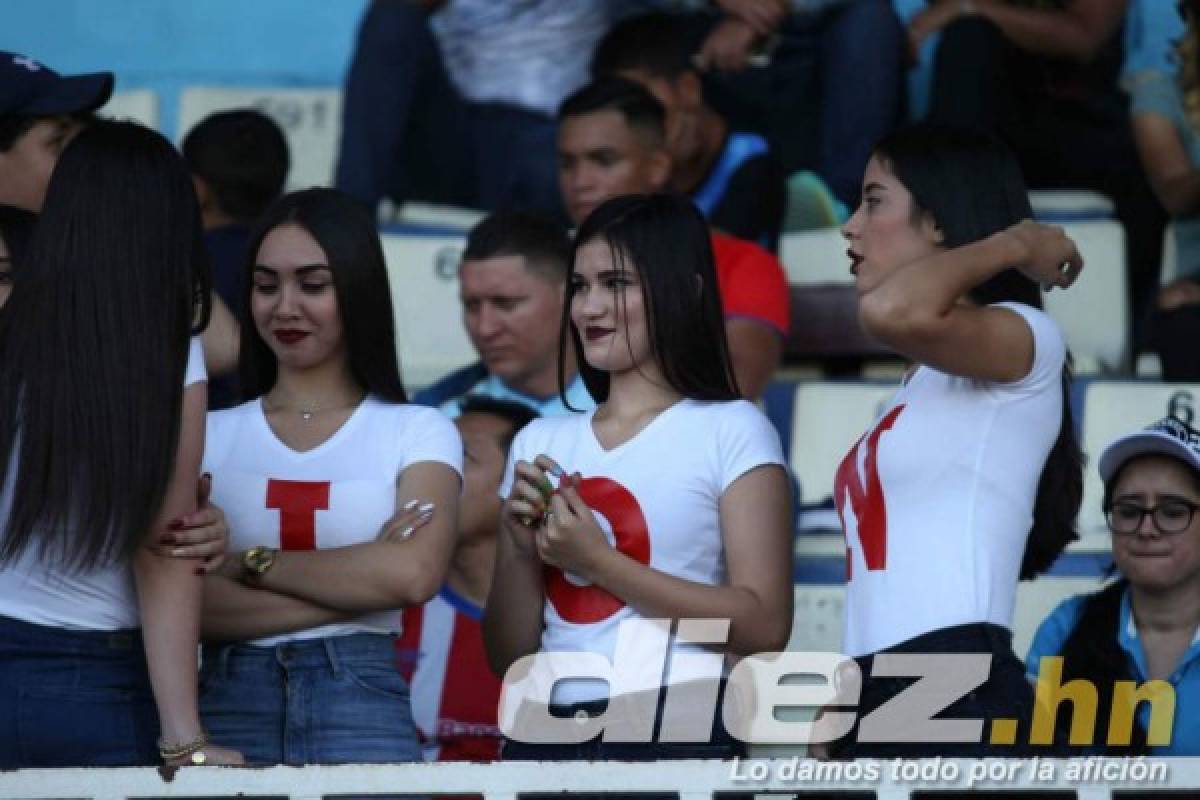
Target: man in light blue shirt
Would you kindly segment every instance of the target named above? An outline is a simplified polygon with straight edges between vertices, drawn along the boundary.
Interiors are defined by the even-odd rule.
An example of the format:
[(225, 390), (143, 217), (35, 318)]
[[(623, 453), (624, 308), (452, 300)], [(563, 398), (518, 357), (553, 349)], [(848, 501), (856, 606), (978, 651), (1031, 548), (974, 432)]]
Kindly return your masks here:
[(577, 372), (575, 356), (569, 342), (563, 365), (566, 378), (566, 405), (559, 393), (559, 336), (572, 248), (565, 228), (547, 219), (520, 212), (499, 212), (486, 217), (469, 233), (459, 276), (464, 325), (481, 361), (450, 374), (416, 395), (415, 402), (436, 406), (451, 417), (458, 417), (461, 399), (478, 395), (525, 404), (543, 416), (555, 416), (596, 407)]

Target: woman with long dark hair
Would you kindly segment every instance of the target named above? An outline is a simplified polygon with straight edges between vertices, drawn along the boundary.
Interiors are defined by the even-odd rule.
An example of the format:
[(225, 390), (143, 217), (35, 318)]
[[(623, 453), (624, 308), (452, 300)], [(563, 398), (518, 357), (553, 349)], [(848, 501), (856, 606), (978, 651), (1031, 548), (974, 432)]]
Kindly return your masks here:
[(183, 162), (163, 136), (131, 123), (95, 122), (68, 145), (50, 181), (41, 217), (15, 275), (14, 298), (0, 318), (0, 611), (0, 768), (105, 765), (239, 763), (239, 754), (210, 744), (201, 728), (196, 699), (196, 650), (202, 586), (195, 561), (165, 557), (150, 548), (160, 534), (193, 508), (204, 435), (204, 368), (197, 333), (207, 322), (207, 271), (193, 186)]
[[(559, 355), (573, 342), (588, 391), (601, 404), (594, 412), (532, 421), (514, 441), (501, 494), (506, 497), (493, 582), (483, 625), (492, 669), (501, 675), (522, 656), (586, 652), (611, 660), (622, 641), (625, 661), (654, 664), (644, 682), (606, 687), (602, 680), (559, 680), (548, 697), (538, 698), (554, 717), (598, 716), (604, 708), (633, 710), (636, 696), (658, 709), (662, 727), (657, 743), (622, 745), (596, 737), (578, 746), (533, 744), (542, 713), (529, 718), (527, 708), (506, 722), (505, 759), (725, 757), (742, 749), (712, 717), (713, 683), (724, 674), (721, 658), (781, 649), (789, 637), (792, 616), (790, 490), (778, 436), (764, 416), (738, 393), (729, 360), (707, 227), (689, 199), (668, 195), (612, 198), (590, 214), (577, 231)], [(660, 619), (685, 620), (669, 647), (671, 668), (661, 669), (669, 645), (651, 630)], [(670, 695), (693, 697), (682, 716), (663, 714), (657, 699)], [(728, 629), (703, 634), (691, 624), (727, 619)]]
[(400, 608), (425, 602), (441, 587), (454, 546), (463, 451), (455, 426), (435, 410), (408, 404), (396, 356), (392, 305), (384, 259), (373, 219), (348, 196), (330, 189), (310, 189), (282, 197), (267, 212), (250, 241), (245, 303), (250, 319), (241, 326), (240, 385), (250, 400), (235, 408), (210, 414), (204, 464), (213, 476), (213, 499), (227, 511), (236, 556), (222, 573), (208, 578), (203, 617), (202, 715), (211, 732), (240, 747), (252, 764), (284, 764), (407, 761), (420, 757), (407, 688), (396, 667), (394, 642), (401, 629)]
[[(1097, 715), (1085, 741), (1070, 742), (1080, 712), (1057, 714), (1057, 742), (1088, 752), (1105, 752), (1111, 755), (1197, 756), (1200, 752), (1200, 643), (1200, 517), (1200, 433), (1180, 419), (1169, 417), (1110, 443), (1096, 462), (1104, 484), (1103, 506), (1112, 537), (1112, 553), (1119, 578), (1097, 593), (1069, 597), (1044, 620), (1033, 639), (1027, 663), (1030, 680), (1047, 680), (1052, 687), (1082, 678), (1098, 692)], [(1120, 692), (1120, 682), (1139, 687), (1138, 694)], [(1151, 687), (1159, 682), (1143, 703), (1143, 687)], [(1174, 692), (1163, 691), (1168, 683)]]
[[(911, 678), (870, 678), (874, 657), (882, 653), (982, 653), (992, 656), (987, 680), (942, 717), (1029, 719), (1033, 697), (1011, 645), (1011, 622), (1018, 580), (1044, 572), (1072, 538), (1082, 491), (1082, 465), (1068, 403), (1069, 355), (1059, 327), (1041, 310), (1039, 286), (1069, 287), (1083, 266), (1076, 249), (1060, 229), (1034, 223), (1020, 172), (1007, 148), (987, 135), (925, 125), (898, 132), (878, 145), (864, 176), (862, 204), (844, 227), (865, 330), (917, 365), (877, 420), (841, 463), (835, 482), (835, 500), (846, 532), (848, 577), (843, 651), (859, 660), (864, 679), (860, 719), (911, 683)], [(853, 732), (837, 750), (847, 756), (976, 755), (990, 751), (986, 744), (865, 743)]]

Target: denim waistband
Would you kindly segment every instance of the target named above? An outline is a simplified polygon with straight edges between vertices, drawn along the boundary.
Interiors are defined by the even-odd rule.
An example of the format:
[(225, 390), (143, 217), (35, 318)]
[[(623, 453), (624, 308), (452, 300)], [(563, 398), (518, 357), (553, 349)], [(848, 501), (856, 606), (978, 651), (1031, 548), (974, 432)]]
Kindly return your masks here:
[(336, 673), (342, 664), (396, 662), (395, 636), (387, 634), (357, 633), (337, 636), (291, 641), (269, 646), (261, 646), (241, 643), (229, 644), (205, 644), (202, 649), (203, 666), (226, 673), (232, 670), (278, 668), (289, 670), (304, 669), (327, 669)]
[(0, 650), (10, 649), (27, 654), (41, 653), (119, 657), (142, 654), (142, 638), (140, 629), (122, 629), (110, 631), (79, 630), (40, 625), (5, 616), (0, 616)]

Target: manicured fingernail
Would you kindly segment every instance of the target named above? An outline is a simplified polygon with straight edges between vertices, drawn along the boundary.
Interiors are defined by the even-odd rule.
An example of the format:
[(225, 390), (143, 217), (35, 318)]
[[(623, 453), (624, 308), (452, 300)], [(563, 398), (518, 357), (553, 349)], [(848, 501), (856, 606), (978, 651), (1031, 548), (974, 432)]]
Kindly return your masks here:
[(435, 505), (432, 503), (427, 503), (419, 506), (419, 511), (423, 514), (429, 514), (435, 509)]
[(176, 518), (169, 523), (168, 528), (170, 530), (181, 530), (184, 526), (184, 522), (182, 518)]
[(565, 474), (564, 470), (556, 464), (552, 463), (548, 471), (552, 474), (555, 478), (562, 479)]
[(181, 548), (176, 548), (171, 551), (171, 555), (174, 557), (182, 557), (184, 554), (184, 550)]
[(400, 534), (402, 538), (408, 538), (412, 534), (414, 529), (413, 526), (407, 526)]
[(160, 539), (160, 543), (165, 544), (173, 544), (176, 540), (174, 535), (170, 534), (164, 534)]
[(410, 511), (418, 506), (419, 500), (413, 499), (403, 506), (403, 511)]

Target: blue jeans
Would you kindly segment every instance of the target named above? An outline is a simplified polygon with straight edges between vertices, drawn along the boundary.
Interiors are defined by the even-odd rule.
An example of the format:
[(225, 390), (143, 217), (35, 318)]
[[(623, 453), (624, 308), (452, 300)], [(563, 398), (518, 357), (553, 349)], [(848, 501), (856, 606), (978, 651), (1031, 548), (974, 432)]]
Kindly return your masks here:
[(241, 751), (250, 765), (288, 764), (388, 763), (420, 760), (420, 751), (411, 712), (409, 689), (396, 667), (393, 636), (364, 633), (285, 643), (267, 648), (244, 644), (204, 646), (200, 685), (200, 707), (203, 721), (213, 740)]
[(0, 616), (0, 770), (27, 767), (136, 766), (157, 764), (158, 718), (150, 688), (140, 632), (135, 629), (111, 632), (75, 631), (32, 624)]

